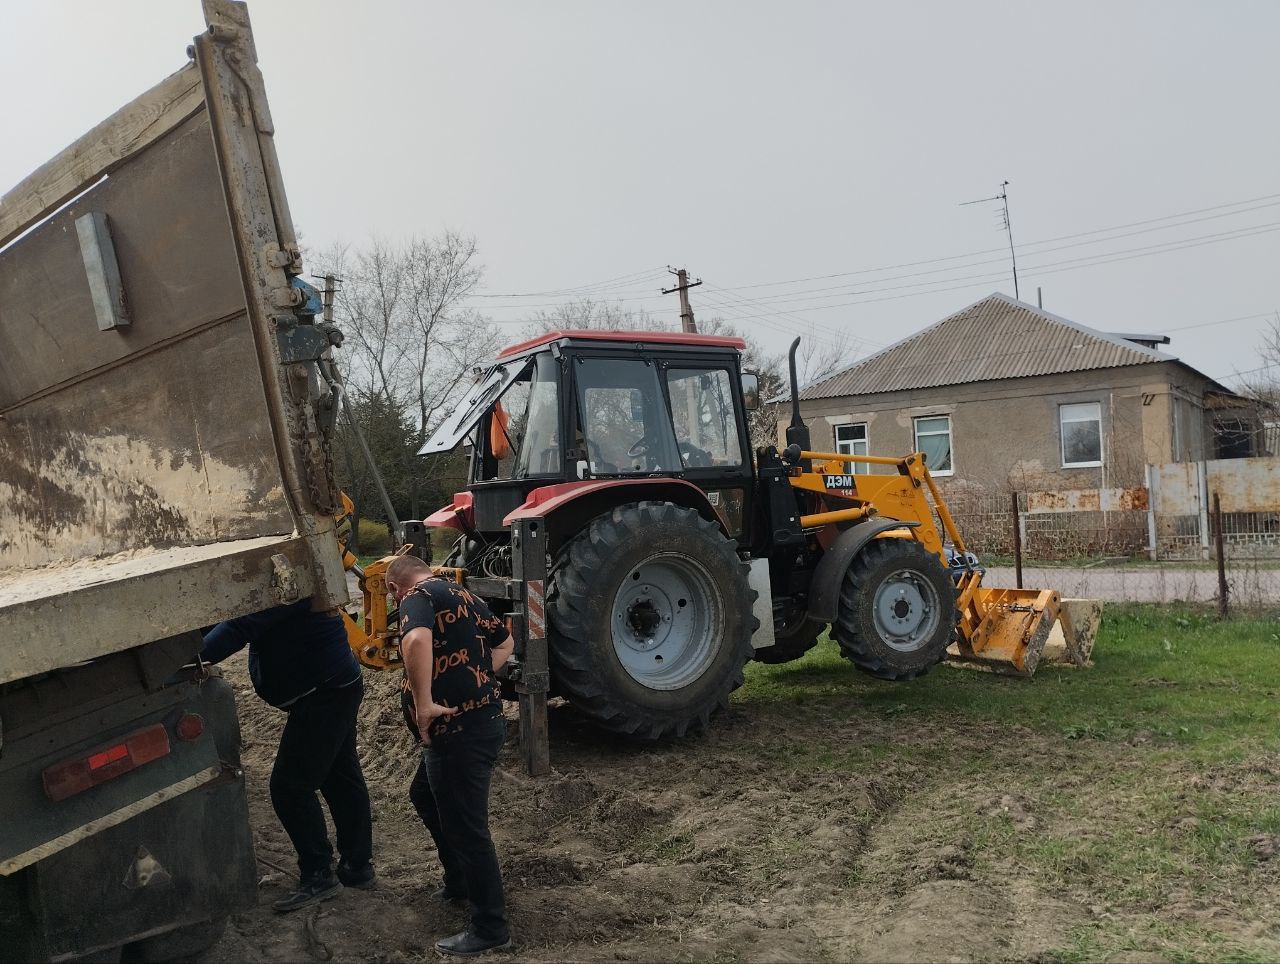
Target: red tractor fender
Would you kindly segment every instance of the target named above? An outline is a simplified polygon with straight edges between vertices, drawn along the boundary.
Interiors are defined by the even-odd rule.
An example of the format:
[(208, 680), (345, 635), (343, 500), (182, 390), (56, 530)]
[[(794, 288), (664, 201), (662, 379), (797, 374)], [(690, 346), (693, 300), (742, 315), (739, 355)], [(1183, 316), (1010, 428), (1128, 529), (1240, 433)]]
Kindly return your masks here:
[(452, 502), (433, 513), (424, 520), (424, 524), (431, 527), (453, 528), (463, 532), (464, 528), (458, 517), (459, 512), (471, 521), (473, 509), (473, 498), (472, 493), (465, 491), (454, 494)]
[(618, 505), (643, 501), (664, 501), (695, 510), (705, 518), (716, 523), (729, 536), (722, 520), (703, 490), (686, 480), (675, 478), (640, 478), (636, 479), (600, 479), (561, 483), (540, 487), (531, 491), (523, 504), (506, 515), (502, 523), (509, 527), (515, 520), (536, 518), (549, 519), (555, 517), (556, 524), (552, 541), (561, 541), (577, 533), (593, 518)]

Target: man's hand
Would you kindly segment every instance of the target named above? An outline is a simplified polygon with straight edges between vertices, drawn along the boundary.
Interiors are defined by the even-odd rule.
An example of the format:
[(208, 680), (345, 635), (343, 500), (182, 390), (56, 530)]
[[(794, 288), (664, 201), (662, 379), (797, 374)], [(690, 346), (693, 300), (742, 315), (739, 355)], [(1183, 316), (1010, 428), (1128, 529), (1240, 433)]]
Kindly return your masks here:
[(459, 711), (455, 708), (433, 703), (416, 709), (416, 721), (420, 739), (423, 745), (430, 745), (430, 728), (436, 719), (454, 715)]

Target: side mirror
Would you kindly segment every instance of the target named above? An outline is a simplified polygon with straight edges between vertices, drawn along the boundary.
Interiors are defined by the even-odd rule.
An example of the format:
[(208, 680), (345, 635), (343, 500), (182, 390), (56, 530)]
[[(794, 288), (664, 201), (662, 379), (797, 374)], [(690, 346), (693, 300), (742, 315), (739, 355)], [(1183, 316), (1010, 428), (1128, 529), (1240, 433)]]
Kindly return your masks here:
[(759, 377), (757, 373), (744, 371), (741, 375), (741, 384), (745, 407), (749, 411), (758, 410), (760, 406)]

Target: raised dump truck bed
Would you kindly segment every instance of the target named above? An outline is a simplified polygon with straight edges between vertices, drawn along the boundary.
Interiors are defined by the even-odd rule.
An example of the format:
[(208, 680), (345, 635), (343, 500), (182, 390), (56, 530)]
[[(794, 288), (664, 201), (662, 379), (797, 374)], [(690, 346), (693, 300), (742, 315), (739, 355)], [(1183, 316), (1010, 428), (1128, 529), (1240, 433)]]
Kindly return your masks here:
[(311, 362), (326, 346), (323, 334), (297, 309), (303, 297), (290, 278), (301, 269), (272, 141), (273, 128), (243, 5), (213, 0), (204, 5), (210, 30), (197, 39), (192, 62), (126, 106), (0, 199), (0, 410), (0, 683), (20, 679), (311, 593), (334, 605), (347, 599), (332, 523), (335, 495), (322, 429), (327, 388)]
[(0, 946), (6, 959), (60, 961), (88, 955), (146, 960), (186, 958), (215, 940), (227, 917), (253, 904), (257, 881), (232, 687), (198, 662), (204, 625), (309, 596), (320, 607), (346, 603), (347, 591), (333, 521), (340, 502), (327, 449), (340, 391), (326, 364), (331, 332), (311, 315), (273, 143), (273, 129), (244, 4), (204, 0), (205, 26), (190, 49), (191, 62), (107, 119), (0, 199), (0, 815)]

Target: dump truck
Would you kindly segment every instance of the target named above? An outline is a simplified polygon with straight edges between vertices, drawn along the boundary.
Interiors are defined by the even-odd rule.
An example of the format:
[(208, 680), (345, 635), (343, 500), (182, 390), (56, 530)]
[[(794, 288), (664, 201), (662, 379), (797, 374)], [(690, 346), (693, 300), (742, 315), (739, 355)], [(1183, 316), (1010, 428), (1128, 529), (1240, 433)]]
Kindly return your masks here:
[(0, 814), (0, 957), (57, 961), (87, 955), (161, 961), (194, 953), (214, 940), (227, 916), (255, 903), (258, 876), (249, 825), (233, 689), (199, 661), (202, 626), (305, 597), (333, 609), (349, 599), (333, 521), (340, 504), (329, 451), (338, 392), (325, 361), (336, 337), (317, 317), (307, 288), (273, 142), (273, 126), (245, 6), (228, 0), (204, 0), (205, 28), (187, 50), (190, 62), (95, 127), (0, 198)]
[[(920, 452), (893, 458), (814, 451), (799, 409), (795, 341), (789, 354), (792, 418), (779, 445), (751, 449), (747, 415), (759, 402), (759, 376), (742, 370), (742, 339), (683, 331), (551, 331), (502, 351), (421, 450), (426, 456), (469, 446), (469, 484), (425, 523), (457, 530), (455, 546), (436, 571), (459, 582), (509, 619), (518, 644), (508, 683), (521, 702), (522, 744), (531, 773), (547, 769), (546, 697), (563, 696), (583, 715), (611, 733), (643, 740), (673, 739), (702, 728), (741, 683), (749, 660), (777, 663), (801, 658), (829, 629), (843, 656), (864, 672), (892, 682), (914, 679), (947, 658), (1010, 674), (1032, 675), (1056, 626), (1063, 633), (1058, 658), (1082, 666), (1088, 654), (1059, 593), (1051, 589), (989, 588)], [(364, 622), (349, 621), (349, 641), (362, 663), (384, 669), (399, 665), (398, 637), (385, 594), (385, 559), (360, 573), (366, 601)]]

